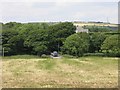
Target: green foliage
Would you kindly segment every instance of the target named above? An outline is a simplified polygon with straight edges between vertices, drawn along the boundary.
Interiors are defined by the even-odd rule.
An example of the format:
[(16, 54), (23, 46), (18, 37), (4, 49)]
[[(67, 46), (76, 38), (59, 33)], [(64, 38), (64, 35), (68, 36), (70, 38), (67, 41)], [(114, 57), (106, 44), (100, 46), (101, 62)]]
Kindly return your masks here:
[(77, 58), (74, 56), (66, 54), (63, 54), (65, 55), (61, 55), (65, 58)]
[[(107, 52), (112, 55), (114, 52), (118, 57), (119, 53), (119, 46), (116, 45), (118, 40), (117, 40), (110, 42), (111, 41), (105, 38), (109, 35), (104, 34), (107, 32), (108, 33), (112, 31), (105, 27), (99, 27), (95, 26), (89, 27), (87, 26), (83, 28), (87, 28), (91, 31), (90, 32), (89, 34), (85, 33), (81, 33), (75, 34), (76, 27), (71, 22), (57, 23), (51, 24), (53, 23), (23, 23), (25, 24), (13, 22), (10, 22), (5, 24), (1, 23), (3, 31), (0, 37), (4, 50), (4, 54), (6, 55), (25, 54), (31, 54), (40, 56), (44, 54), (48, 55), (52, 52), (54, 51), (58, 51), (64, 54), (68, 54), (74, 56), (81, 56), (85, 53), (102, 53), (101, 48), (104, 52), (108, 53)], [(110, 45), (105, 44), (109, 42)], [(110, 38), (111, 40), (114, 38)], [(102, 48), (101, 46), (102, 44)]]
[(104, 52), (108, 55), (109, 55), (112, 56), (110, 55), (115, 56), (120, 56), (120, 47), (118, 39), (118, 35), (112, 35), (108, 37), (107, 37), (103, 43), (101, 48), (103, 51)]
[(15, 30), (21, 26), (23, 25), (20, 23), (12, 22), (8, 22), (10, 23), (2, 24), (2, 27), (3, 31), (6, 30)]
[(88, 51), (89, 45), (89, 35), (86, 33), (77, 33), (79, 34), (74, 34), (70, 36), (67, 38), (66, 39), (62, 48), (62, 52), (68, 54), (76, 56), (81, 56)]
[(38, 53), (36, 54), (41, 55), (46, 52), (47, 48), (47, 45), (49, 40), (48, 33), (44, 30), (33, 30), (35, 31), (30, 31), (28, 36), (25, 40), (25, 43), (24, 41), (25, 46), (30, 47), (32, 47), (33, 53)]
[(49, 36), (50, 34), (49, 38), (51, 38), (49, 45), (50, 46), (49, 49), (51, 51), (57, 51), (61, 48), (58, 47), (60, 47), (64, 44), (63, 43), (67, 37), (75, 33), (75, 30), (76, 28), (72, 23), (68, 22), (63, 22), (65, 23), (60, 23), (53, 25), (49, 27)]
[(105, 56), (105, 54), (103, 53), (85, 53), (84, 56)]
[(49, 58), (51, 56), (44, 54), (43, 55), (42, 53), (41, 58)]
[(6, 30), (2, 32), (2, 41), (3, 47), (5, 51), (4, 51), (6, 55), (9, 55), (11, 52), (11, 54), (15, 54), (21, 51), (21, 47), (23, 46), (22, 42), (19, 36), (18, 37), (18, 32), (14, 30)]
[[(26, 54), (36, 54), (40, 56), (43, 54), (50, 54), (52, 51), (60, 49), (58, 48), (64, 44), (63, 43), (63, 42), (67, 37), (75, 32), (75, 26), (73, 26), (73, 24), (68, 22), (55, 24), (54, 25), (50, 25), (46, 23), (27, 23), (23, 24), (14, 22), (10, 22), (10, 23), (3, 24), (3, 33), (2, 37), (3, 41), (2, 43), (5, 50), (5, 55), (21, 54), (25, 53)], [(59, 47), (58, 46), (59, 43)]]
[(100, 51), (101, 47), (101, 46), (103, 42), (107, 36), (106, 37), (105, 33), (99, 32), (95, 32), (97, 33), (91, 33), (90, 36), (90, 43), (89, 52), (93, 53), (98, 52)]
[(89, 32), (108, 32), (112, 31), (110, 28), (102, 26), (84, 26), (84, 28), (89, 29)]

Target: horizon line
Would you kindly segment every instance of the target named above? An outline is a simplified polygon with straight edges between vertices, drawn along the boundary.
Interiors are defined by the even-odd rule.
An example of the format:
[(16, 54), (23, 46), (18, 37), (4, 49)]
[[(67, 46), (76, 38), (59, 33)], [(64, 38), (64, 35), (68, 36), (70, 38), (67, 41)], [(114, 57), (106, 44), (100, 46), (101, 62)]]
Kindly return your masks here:
[(4, 22), (0, 21), (0, 23), (6, 24), (7, 23), (13, 22), (20, 23), (52, 23), (63, 22), (67, 22), (80, 23), (98, 23), (111, 24), (119, 24), (117, 23), (110, 22), (98, 21), (79, 21), (77, 20), (73, 21), (69, 21), (65, 20), (67, 21), (27, 21), (29, 22), (25, 21), (27, 22), (16, 21), (12, 21)]

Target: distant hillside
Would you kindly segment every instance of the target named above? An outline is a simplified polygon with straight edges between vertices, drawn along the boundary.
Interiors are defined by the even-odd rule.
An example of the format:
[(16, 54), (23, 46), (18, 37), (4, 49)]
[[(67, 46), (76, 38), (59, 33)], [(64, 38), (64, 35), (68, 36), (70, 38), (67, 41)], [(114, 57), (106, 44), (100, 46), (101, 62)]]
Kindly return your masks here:
[(73, 22), (74, 25), (83, 26), (95, 26), (93, 25), (98, 26), (103, 26), (114, 27), (118, 27), (117, 24), (106, 23), (96, 22)]
[(118, 29), (118, 25), (116, 24), (107, 23), (101, 22), (74, 22), (72, 23), (76, 26), (86, 27), (87, 26), (88, 27), (95, 26), (107, 28), (111, 30), (117, 31)]
[(76, 22), (72, 23), (75, 25), (84, 26), (86, 25), (91, 26), (95, 25), (96, 26), (111, 26), (109, 27), (113, 26), (111, 27), (117, 27), (117, 24), (105, 23), (95, 23), (83, 22)]

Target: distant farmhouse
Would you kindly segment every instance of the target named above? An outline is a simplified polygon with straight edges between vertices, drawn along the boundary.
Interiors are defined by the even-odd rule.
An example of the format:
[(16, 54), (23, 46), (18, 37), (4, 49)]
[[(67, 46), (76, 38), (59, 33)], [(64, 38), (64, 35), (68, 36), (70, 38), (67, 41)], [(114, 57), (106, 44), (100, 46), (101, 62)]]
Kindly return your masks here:
[(83, 32), (89, 33), (87, 32), (90, 30), (86, 29), (82, 28), (82, 27), (77, 25), (76, 28), (76, 33)]

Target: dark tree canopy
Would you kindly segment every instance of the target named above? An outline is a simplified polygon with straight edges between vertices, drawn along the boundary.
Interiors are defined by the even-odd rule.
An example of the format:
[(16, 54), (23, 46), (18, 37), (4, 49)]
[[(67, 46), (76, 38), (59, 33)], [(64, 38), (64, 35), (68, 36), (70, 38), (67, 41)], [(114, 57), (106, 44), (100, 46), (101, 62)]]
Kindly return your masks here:
[(75, 27), (72, 23), (68, 22), (61, 23), (55, 24), (50, 24), (50, 25), (46, 23), (25, 23), (23, 24), (14, 22), (10, 22), (10, 23), (3, 24), (3, 33), (2, 35), (3, 43), (2, 43), (5, 50), (5, 55), (21, 54), (23, 52), (27, 54), (34, 54), (41, 55), (45, 53), (46, 54), (51, 54), (49, 53), (55, 50), (58, 50), (58, 43), (60, 47), (61, 46), (63, 45), (63, 41), (70, 35), (74, 33), (75, 33)]
[(23, 40), (22, 40), (20, 36), (19, 38), (18, 32), (15, 30), (5, 30), (7, 31), (3, 31), (2, 34), (2, 43), (3, 47), (5, 50), (5, 54), (8, 55), (14, 54), (21, 53), (23, 48)]
[(95, 32), (97, 33), (91, 33), (90, 36), (90, 43), (89, 52), (93, 53), (98, 52), (99, 52), (99, 51), (101, 48), (101, 46), (103, 42), (107, 36), (105, 33), (99, 32)]

